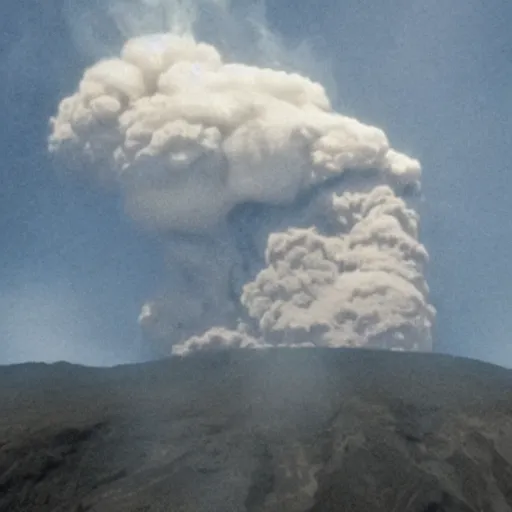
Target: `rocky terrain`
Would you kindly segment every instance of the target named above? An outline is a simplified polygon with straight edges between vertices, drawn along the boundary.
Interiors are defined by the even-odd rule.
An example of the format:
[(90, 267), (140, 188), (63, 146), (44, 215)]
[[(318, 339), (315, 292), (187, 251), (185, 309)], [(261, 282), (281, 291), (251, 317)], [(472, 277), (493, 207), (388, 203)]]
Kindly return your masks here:
[(27, 364), (0, 368), (0, 512), (76, 512), (260, 512), (297, 511), (322, 512), (512, 512), (512, 372), (492, 365), (440, 355), (320, 349), (221, 352), (105, 369), (89, 368), (67, 364)]

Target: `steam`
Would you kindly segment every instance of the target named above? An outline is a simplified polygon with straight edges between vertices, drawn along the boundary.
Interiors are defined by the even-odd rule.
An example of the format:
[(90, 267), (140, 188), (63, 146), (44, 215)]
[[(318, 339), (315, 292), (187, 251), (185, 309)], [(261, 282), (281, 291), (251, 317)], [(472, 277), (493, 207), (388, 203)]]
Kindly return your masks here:
[(50, 152), (123, 192), (127, 212), (139, 223), (164, 235), (169, 245), (169, 286), (143, 307), (138, 320), (148, 339), (163, 353), (185, 354), (195, 350), (225, 347), (301, 346), (306, 345), (375, 347), (412, 350), (430, 350), (434, 309), (429, 304), (424, 272), (429, 255), (418, 239), (418, 215), (412, 207), (419, 188), (421, 171), (419, 162), (392, 149), (383, 131), (335, 112), (323, 86), (300, 74), (226, 61), (213, 45), (199, 42), (191, 35), (197, 13), (190, 3), (185, 10), (172, 10), (171, 32), (132, 37), (124, 45), (118, 58), (103, 59), (85, 71), (76, 93), (62, 100), (56, 116), (51, 119)]

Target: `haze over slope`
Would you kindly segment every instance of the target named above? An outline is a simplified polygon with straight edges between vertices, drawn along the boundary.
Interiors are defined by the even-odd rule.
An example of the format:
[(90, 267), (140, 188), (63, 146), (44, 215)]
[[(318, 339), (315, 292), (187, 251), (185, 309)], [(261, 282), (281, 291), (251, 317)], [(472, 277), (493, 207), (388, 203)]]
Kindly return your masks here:
[[(169, 246), (169, 270), (156, 297), (143, 306), (138, 322), (161, 353), (184, 354), (194, 350), (223, 346), (256, 347), (286, 345), (357, 346), (429, 351), (432, 346), (432, 325), (435, 313), (429, 302), (424, 270), (429, 256), (418, 238), (419, 217), (414, 207), (420, 192), (420, 162), (393, 149), (383, 131), (334, 111), (322, 85), (297, 73), (231, 61), (194, 32), (207, 5), (223, 15), (224, 22), (235, 29), (238, 21), (227, 2), (144, 4), (142, 24), (134, 24), (134, 5), (115, 3), (114, 15), (129, 37), (118, 57), (103, 59), (85, 71), (75, 94), (63, 99), (52, 122), (48, 148), (71, 167), (121, 191), (129, 215), (146, 228), (160, 234)], [(167, 32), (149, 34), (155, 27), (155, 14), (169, 13)], [(260, 48), (267, 49), (272, 38), (259, 16)], [(268, 55), (276, 55), (275, 43)]]

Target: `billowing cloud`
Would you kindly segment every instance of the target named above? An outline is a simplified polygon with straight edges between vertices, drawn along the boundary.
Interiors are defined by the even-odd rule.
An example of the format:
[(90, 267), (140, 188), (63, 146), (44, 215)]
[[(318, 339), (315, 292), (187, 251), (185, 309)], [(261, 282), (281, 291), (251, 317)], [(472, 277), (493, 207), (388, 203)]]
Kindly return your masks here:
[(300, 74), (225, 61), (214, 46), (196, 41), (193, 36), (165, 33), (132, 38), (126, 42), (118, 58), (102, 60), (85, 71), (76, 93), (62, 101), (52, 122), (48, 148), (70, 166), (79, 163), (79, 168), (119, 188), (125, 197), (126, 211), (139, 223), (166, 236), (169, 244), (169, 274), (174, 276), (160, 295), (143, 306), (139, 321), (146, 334), (163, 353), (185, 354), (202, 348), (315, 345), (373, 347), (430, 351), (434, 309), (429, 304), (424, 272), (429, 255), (418, 239), (418, 215), (413, 208), (414, 195), (420, 190), (420, 162), (392, 149), (384, 131), (334, 111), (322, 85)]

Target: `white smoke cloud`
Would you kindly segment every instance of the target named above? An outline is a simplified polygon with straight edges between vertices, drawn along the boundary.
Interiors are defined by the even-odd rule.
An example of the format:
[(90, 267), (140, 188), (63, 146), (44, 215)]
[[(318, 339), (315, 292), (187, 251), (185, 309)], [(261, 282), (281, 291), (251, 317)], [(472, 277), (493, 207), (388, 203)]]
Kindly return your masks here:
[[(429, 255), (418, 240), (418, 214), (400, 196), (419, 189), (421, 170), (419, 162), (391, 148), (384, 131), (335, 112), (321, 84), (297, 73), (225, 61), (214, 46), (196, 41), (192, 34), (196, 12), (189, 3), (184, 10), (171, 11), (174, 33), (153, 34), (128, 39), (118, 58), (103, 59), (85, 71), (76, 93), (64, 99), (51, 123), (49, 150), (70, 162), (80, 161), (89, 172), (123, 190), (127, 211), (140, 223), (169, 236), (171, 269), (178, 276), (169, 289), (143, 307), (139, 321), (148, 338), (156, 342), (163, 353), (183, 354), (203, 348), (307, 345), (377, 347), (430, 351), (434, 309), (429, 305), (424, 270)], [(260, 219), (252, 225), (239, 213), (249, 204), (262, 206)]]
[(413, 350), (429, 348), (433, 314), (433, 309), (424, 301), (428, 291), (422, 272), (428, 255), (417, 239), (417, 217), (387, 186), (378, 186), (368, 193), (347, 193), (333, 196), (333, 212), (341, 226), (337, 236), (319, 235), (316, 229), (290, 229), (286, 232), (270, 235), (266, 251), (266, 268), (260, 272), (255, 280), (245, 286), (241, 300), (251, 316), (258, 320), (258, 326), (265, 340), (280, 343), (314, 342), (324, 346), (347, 346), (400, 347)]

